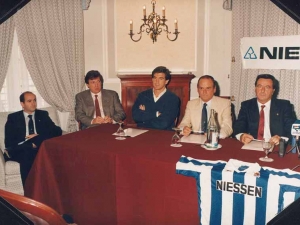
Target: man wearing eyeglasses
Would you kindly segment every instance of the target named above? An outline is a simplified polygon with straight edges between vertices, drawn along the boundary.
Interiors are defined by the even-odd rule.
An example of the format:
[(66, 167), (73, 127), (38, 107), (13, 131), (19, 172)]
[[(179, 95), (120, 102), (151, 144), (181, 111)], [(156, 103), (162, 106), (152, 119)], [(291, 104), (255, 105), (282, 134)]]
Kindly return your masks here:
[(234, 125), (234, 134), (236, 138), (245, 144), (250, 142), (251, 140), (256, 139), (270, 138), (270, 142), (278, 145), (281, 137), (291, 137), (291, 127), (296, 119), (292, 104), (287, 100), (283, 100), (274, 98), (273, 95), (276, 89), (275, 86), (275, 77), (269, 74), (261, 74), (257, 76), (255, 83), (255, 88), (256, 98), (255, 98), (242, 102), (238, 118)]

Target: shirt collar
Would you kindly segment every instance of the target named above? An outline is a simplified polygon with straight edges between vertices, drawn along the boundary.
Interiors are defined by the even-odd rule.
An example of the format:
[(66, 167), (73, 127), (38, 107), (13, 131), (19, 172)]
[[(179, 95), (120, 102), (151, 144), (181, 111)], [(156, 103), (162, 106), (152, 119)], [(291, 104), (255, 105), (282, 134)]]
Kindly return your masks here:
[(158, 99), (159, 98), (165, 93), (167, 89), (165, 88), (158, 96), (157, 98), (154, 93), (154, 88), (153, 91), (153, 97)]
[(261, 103), (257, 100), (258, 108), (260, 109), (262, 105), (265, 105), (266, 108), (270, 108), (271, 102), (271, 100), (270, 100), (267, 102), (263, 104)]
[(23, 110), (23, 114), (26, 119), (28, 116), (28, 115), (32, 115), (34, 118), (35, 112), (35, 111), (31, 114), (29, 114)]
[(94, 99), (96, 94), (98, 97), (101, 97), (101, 90), (100, 92), (95, 94), (96, 93), (93, 93), (90, 91), (91, 94)]

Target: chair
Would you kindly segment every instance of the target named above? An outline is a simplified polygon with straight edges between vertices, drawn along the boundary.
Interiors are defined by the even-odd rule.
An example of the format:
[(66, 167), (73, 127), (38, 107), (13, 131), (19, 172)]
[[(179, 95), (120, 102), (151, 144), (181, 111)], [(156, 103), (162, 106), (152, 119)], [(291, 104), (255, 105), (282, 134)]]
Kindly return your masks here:
[(31, 220), (35, 222), (35, 224), (40, 225), (65, 225), (67, 224), (64, 220), (55, 210), (48, 206), (44, 204), (29, 198), (9, 192), (2, 190), (0, 190), (0, 196), (3, 198), (13, 206), (19, 210)]
[[(5, 148), (4, 139), (4, 129), (8, 114), (13, 113), (11, 112), (0, 112), (0, 149), (3, 151), (0, 151), (0, 189), (1, 189), (15, 193), (20, 195), (24, 195), (24, 191), (21, 179), (20, 170), (20, 166), (18, 162), (11, 161), (5, 162), (2, 152), (3, 152)], [(52, 107), (47, 107), (42, 109), (48, 111), (49, 115), (49, 116), (56, 125), (60, 126), (59, 118), (56, 110)]]

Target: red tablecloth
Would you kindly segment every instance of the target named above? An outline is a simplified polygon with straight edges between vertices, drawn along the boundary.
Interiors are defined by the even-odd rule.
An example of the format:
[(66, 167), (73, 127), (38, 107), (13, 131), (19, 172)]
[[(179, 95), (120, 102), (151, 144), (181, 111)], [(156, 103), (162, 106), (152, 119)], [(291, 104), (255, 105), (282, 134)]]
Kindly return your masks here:
[(292, 168), (300, 163), (296, 154), (288, 154), (282, 159), (275, 153), (269, 154), (275, 161), (271, 163), (262, 162), (257, 159), (265, 154), (262, 152), (246, 150), (241, 150), (242, 143), (232, 138), (228, 138), (220, 141), (223, 147), (215, 151), (208, 151), (195, 144), (183, 143), (183, 147), (175, 148), (170, 146), (171, 138), (175, 132), (167, 131), (151, 130), (139, 136), (121, 141), (117, 140), (112, 134), (117, 130), (118, 125), (102, 125), (45, 141), (42, 145), (26, 182), (25, 195), (53, 207), (60, 213), (70, 214), (79, 225), (108, 224), (129, 225), (166, 224), (179, 225), (199, 224), (197, 195), (195, 180), (191, 178), (176, 174), (176, 163), (183, 154), (197, 159), (222, 160), (237, 159), (249, 162), (257, 162), (262, 166), (267, 166), (277, 168)]

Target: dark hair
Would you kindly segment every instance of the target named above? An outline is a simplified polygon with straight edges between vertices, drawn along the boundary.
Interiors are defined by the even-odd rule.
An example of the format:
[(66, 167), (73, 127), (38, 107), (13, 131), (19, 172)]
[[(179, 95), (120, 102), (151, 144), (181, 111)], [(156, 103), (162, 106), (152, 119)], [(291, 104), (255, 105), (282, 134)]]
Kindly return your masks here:
[(24, 104), (25, 100), (25, 95), (27, 94), (31, 94), (35, 95), (35, 94), (29, 91), (25, 91), (27, 92), (23, 92), (20, 96), (19, 98), (21, 103), (22, 101)]
[(166, 80), (170, 80), (171, 78), (171, 71), (165, 67), (163, 66), (159, 66), (155, 68), (152, 72), (152, 78), (153, 78), (155, 73), (163, 73), (165, 74), (165, 78)]
[(88, 72), (87, 73), (85, 77), (85, 83), (88, 84), (89, 82), (89, 80), (91, 80), (95, 79), (99, 77), (102, 84), (102, 86), (104, 81), (102, 76), (99, 71), (93, 70), (92, 70)]
[(264, 79), (268, 79), (272, 80), (272, 86), (274, 90), (276, 85), (275, 84), (276, 82), (274, 81), (276, 81), (273, 75), (269, 74), (259, 74), (256, 78), (255, 83), (255, 87), (257, 84), (258, 79), (262, 79), (260, 78)]
[(216, 86), (216, 82), (212, 76), (208, 75), (204, 75), (202, 76), (198, 79), (197, 88), (201, 79), (208, 79), (212, 80), (213, 84), (213, 88), (214, 87)]

